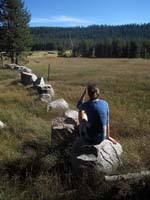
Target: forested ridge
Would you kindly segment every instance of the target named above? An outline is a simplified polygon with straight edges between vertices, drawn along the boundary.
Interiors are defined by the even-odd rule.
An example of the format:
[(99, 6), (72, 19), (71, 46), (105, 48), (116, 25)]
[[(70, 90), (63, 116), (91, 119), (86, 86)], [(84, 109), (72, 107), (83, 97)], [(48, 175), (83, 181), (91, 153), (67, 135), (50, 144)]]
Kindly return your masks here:
[(73, 56), (93, 57), (150, 57), (150, 23), (146, 23), (148, 24), (144, 24), (138, 25), (140, 24), (119, 25), (115, 26), (101, 25), (94, 25), (87, 27), (31, 27), (30, 29), (33, 39), (32, 50), (58, 50), (62, 52), (69, 49), (73, 50)]

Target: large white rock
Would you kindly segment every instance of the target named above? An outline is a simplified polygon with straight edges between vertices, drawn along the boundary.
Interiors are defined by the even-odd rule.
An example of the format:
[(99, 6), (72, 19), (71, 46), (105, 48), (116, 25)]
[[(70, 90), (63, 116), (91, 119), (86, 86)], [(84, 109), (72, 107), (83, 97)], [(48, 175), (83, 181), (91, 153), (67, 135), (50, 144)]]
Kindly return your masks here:
[(8, 69), (18, 69), (19, 65), (18, 65), (14, 63), (10, 63), (12, 64), (7, 64), (4, 66)]
[(101, 172), (104, 172), (108, 174), (111, 173), (117, 169), (117, 168), (121, 163), (121, 157), (122, 151), (123, 153), (122, 147), (119, 143), (115, 144), (108, 140), (105, 140), (98, 145), (87, 145), (82, 138), (78, 138), (78, 140), (74, 143), (73, 147), (73, 151), (71, 157), (71, 161), (73, 166), (75, 170), (77, 170), (81, 168), (85, 168), (92, 167), (97, 170)]
[(77, 137), (77, 131), (76, 127), (73, 122), (74, 121), (67, 120), (70, 118), (62, 117), (58, 117), (53, 119), (52, 118), (51, 125), (51, 143), (54, 145), (60, 145), (65, 144), (65, 148), (66, 147), (74, 142), (76, 137)]
[(26, 72), (21, 72), (21, 81), (23, 84), (28, 85), (33, 84), (33, 82), (35, 82), (37, 78), (37, 76), (35, 74)]
[(69, 109), (69, 104), (62, 98), (57, 100), (50, 102), (52, 103), (49, 103), (47, 107), (47, 111), (52, 110), (60, 109), (65, 110)]
[(39, 86), (39, 87), (43, 87), (45, 84), (44, 78), (42, 77), (38, 77), (33, 84), (34, 87)]
[(6, 127), (6, 126), (1, 120), (0, 122), (0, 129), (2, 129)]
[(74, 119), (76, 121), (78, 118), (78, 112), (75, 110), (67, 110), (65, 113), (65, 117)]
[(78, 120), (78, 112), (75, 110), (68, 110), (66, 111), (65, 111), (64, 115), (66, 119), (67, 117), (68, 123), (70, 119), (70, 124), (72, 122), (77, 125), (79, 123)]
[(24, 66), (18, 66), (18, 70), (21, 72), (25, 72), (30, 73), (33, 71), (28, 67)]
[(5, 67), (9, 69), (19, 70), (21, 72), (26, 72), (31, 73), (32, 71), (29, 67), (23, 66), (18, 65), (18, 64), (13, 63), (11, 64), (6, 64)]
[(42, 84), (44, 85), (40, 84), (42, 85), (37, 85), (36, 87), (38, 91), (39, 94), (44, 94), (42, 93), (46, 94), (50, 94), (52, 98), (53, 96), (54, 98), (55, 93), (53, 87), (49, 84)]

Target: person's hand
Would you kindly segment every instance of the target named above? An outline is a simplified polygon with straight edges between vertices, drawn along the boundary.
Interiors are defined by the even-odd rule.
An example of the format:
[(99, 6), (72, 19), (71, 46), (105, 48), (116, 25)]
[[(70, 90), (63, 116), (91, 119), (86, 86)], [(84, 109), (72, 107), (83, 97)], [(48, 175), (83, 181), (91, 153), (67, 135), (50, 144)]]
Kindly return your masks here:
[(113, 140), (112, 141), (113, 144), (117, 144), (117, 141)]
[(83, 93), (84, 97), (85, 96), (87, 92), (87, 88), (85, 86)]
[(113, 144), (117, 144), (117, 141), (111, 137), (109, 137), (109, 139)]
[(80, 100), (83, 101), (85, 100), (86, 92), (87, 94), (87, 88), (85, 88), (81, 96)]

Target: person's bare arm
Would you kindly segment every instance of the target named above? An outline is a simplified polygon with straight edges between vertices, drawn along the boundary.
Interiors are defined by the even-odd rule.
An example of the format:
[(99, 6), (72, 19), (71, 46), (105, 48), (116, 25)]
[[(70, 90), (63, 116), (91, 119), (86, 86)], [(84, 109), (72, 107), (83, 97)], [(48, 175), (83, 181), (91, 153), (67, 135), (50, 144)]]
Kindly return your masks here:
[(110, 136), (110, 125), (108, 123), (107, 128), (107, 139), (111, 141), (112, 142), (114, 143), (112, 144), (117, 144), (117, 141), (111, 137)]
[(110, 126), (111, 125), (107, 124), (107, 138), (111, 137), (110, 136)]
[(88, 89), (85, 88), (78, 102), (77, 103), (77, 107), (80, 111), (82, 105), (84, 102), (86, 94), (86, 90)]
[(77, 104), (77, 108), (79, 109), (78, 117), (79, 123), (84, 119), (85, 119), (85, 115), (86, 115), (83, 109), (81, 108), (85, 100), (86, 92), (87, 94), (87, 89), (85, 88)]
[(81, 96), (80, 101), (84, 101), (85, 99), (86, 94), (87, 92), (87, 88), (85, 88)]

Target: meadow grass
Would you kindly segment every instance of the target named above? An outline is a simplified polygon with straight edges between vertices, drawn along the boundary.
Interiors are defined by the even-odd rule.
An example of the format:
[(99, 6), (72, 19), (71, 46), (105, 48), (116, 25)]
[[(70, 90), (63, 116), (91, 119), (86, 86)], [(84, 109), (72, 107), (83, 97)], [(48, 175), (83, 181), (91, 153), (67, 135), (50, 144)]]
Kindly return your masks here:
[[(150, 95), (149, 91), (150, 85), (150, 60), (138, 59), (110, 59), (66, 58), (56, 58), (40, 53), (28, 57), (28, 64), (32, 69), (34, 73), (47, 79), (48, 66), (51, 65), (50, 76), (50, 81), (55, 91), (56, 95), (54, 99), (63, 98), (69, 103), (71, 109), (76, 109), (76, 104), (85, 86), (89, 83), (96, 83), (100, 89), (101, 93), (101, 98), (105, 99), (109, 102), (110, 110), (111, 135), (122, 143), (124, 152), (122, 157), (123, 163), (117, 173), (122, 173), (139, 171), (142, 169), (150, 169), (150, 160), (149, 156), (150, 152), (149, 144), (150, 136), (150, 118), (149, 120), (150, 109), (149, 105), (150, 101)], [(38, 199), (42, 200), (47, 199), (62, 199), (66, 195), (65, 191), (70, 190), (73, 196), (73, 189), (76, 189), (84, 194), (86, 190), (79, 188), (78, 183), (73, 185), (68, 167), (64, 163), (63, 158), (68, 159), (56, 150), (52, 150), (51, 141), (51, 126), (49, 121), (59, 113), (51, 112), (46, 113), (46, 104), (40, 102), (37, 93), (31, 89), (20, 84), (20, 76), (17, 71), (9, 70), (0, 70), (0, 120), (7, 124), (7, 128), (0, 131), (0, 173), (1, 177), (0, 186), (0, 199)], [(90, 192), (91, 187), (86, 185)], [(85, 187), (81, 182), (80, 187)], [(66, 196), (66, 199), (71, 198)]]

